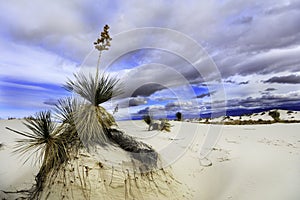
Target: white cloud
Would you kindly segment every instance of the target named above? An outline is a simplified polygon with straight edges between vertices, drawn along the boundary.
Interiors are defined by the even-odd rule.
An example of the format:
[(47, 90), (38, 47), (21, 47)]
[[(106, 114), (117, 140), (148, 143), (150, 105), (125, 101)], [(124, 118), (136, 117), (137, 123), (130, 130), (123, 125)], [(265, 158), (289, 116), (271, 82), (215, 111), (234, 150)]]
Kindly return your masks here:
[(9, 77), (13, 79), (23, 80), (40, 83), (45, 83), (60, 84), (64, 83), (67, 77), (73, 75), (71, 74), (75, 72), (77, 64), (71, 61), (53, 53), (45, 50), (41, 48), (6, 42), (2, 40), (3, 46), (0, 47), (1, 54), (0, 55), (0, 64), (1, 68), (6, 70), (1, 70), (0, 76), (5, 77)]

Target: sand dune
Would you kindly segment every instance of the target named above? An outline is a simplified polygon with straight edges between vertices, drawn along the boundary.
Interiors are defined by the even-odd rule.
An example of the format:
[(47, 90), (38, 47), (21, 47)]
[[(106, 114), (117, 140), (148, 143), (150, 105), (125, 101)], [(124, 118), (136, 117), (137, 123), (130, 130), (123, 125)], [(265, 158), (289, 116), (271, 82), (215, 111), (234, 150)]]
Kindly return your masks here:
[[(165, 170), (158, 170), (151, 177), (127, 171), (130, 167), (125, 165), (121, 168), (117, 163), (123, 159), (113, 162), (104, 162), (102, 167), (93, 155), (83, 152), (86, 156), (81, 156), (79, 160), (72, 163), (78, 171), (73, 171), (68, 167), (66, 174), (69, 178), (67, 183), (59, 182), (60, 178), (56, 178), (54, 186), (46, 191), (43, 197), (47, 196), (51, 199), (55, 199), (55, 193), (60, 193), (60, 197), (64, 196), (70, 199), (80, 199), (85, 195), (91, 199), (202, 199), (227, 199), (246, 200), (259, 199), (263, 200), (270, 199), (286, 199), (293, 200), (300, 199), (299, 189), (300, 185), (300, 144), (299, 123), (291, 124), (283, 124), (279, 123), (264, 125), (241, 125), (237, 126), (231, 125), (217, 125), (182, 122), (170, 122), (173, 126), (171, 132), (147, 131), (147, 127), (143, 121), (120, 121), (119, 126), (129, 134), (150, 145), (161, 154), (161, 164)], [(0, 150), (1, 167), (0, 172), (0, 189), (7, 191), (29, 189), (34, 181), (34, 177), (39, 167), (30, 165), (31, 161), (23, 165), (19, 158), (11, 154), (15, 138), (21, 137), (5, 129), (5, 125), (15, 129), (25, 130), (21, 120), (0, 120), (0, 142), (3, 146)], [(199, 160), (199, 151), (207, 134), (212, 134), (212, 130), (221, 130), (219, 140), (207, 157), (203, 160)], [(89, 176), (88, 187), (89, 191), (83, 192), (79, 178), (84, 176)], [(1, 192), (0, 196), (14, 199), (14, 195)], [(108, 156), (116, 157), (112, 152), (108, 152)], [(81, 169), (89, 169), (84, 171), (79, 171)], [(285, 117), (290, 118), (289, 113)]]

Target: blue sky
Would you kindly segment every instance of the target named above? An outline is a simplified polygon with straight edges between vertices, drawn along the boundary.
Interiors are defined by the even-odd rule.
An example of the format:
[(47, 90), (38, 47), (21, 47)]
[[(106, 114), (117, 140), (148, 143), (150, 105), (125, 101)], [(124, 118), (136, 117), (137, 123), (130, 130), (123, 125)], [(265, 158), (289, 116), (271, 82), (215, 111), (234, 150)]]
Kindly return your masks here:
[[(191, 114), (196, 116), (201, 113), (220, 112), (227, 110), (265, 109), (286, 107), (300, 109), (300, 1), (284, 0), (275, 1), (235, 0), (225, 0), (199, 1), (195, 0), (179, 1), (108, 0), (98, 1), (86, 0), (64, 1), (11, 0), (0, 2), (0, 69), (0, 118), (29, 116), (40, 110), (51, 109), (52, 105), (58, 99), (71, 94), (67, 92), (61, 87), (72, 74), (84, 68), (82, 63), (94, 62), (93, 43), (104, 25), (110, 24), (110, 32), (113, 38), (111, 50), (102, 54), (102, 67), (113, 75), (117, 75), (121, 79), (125, 91), (123, 95), (104, 105), (108, 109), (112, 110), (117, 103), (120, 107), (117, 118), (122, 119), (140, 115), (145, 112), (159, 113), (163, 116), (171, 116), (180, 111), (187, 115)], [(136, 31), (135, 30), (152, 27), (155, 31)], [(137, 49), (130, 49), (129, 45), (136, 45)], [(201, 48), (193, 46), (196, 42)], [(155, 32), (157, 28), (161, 28), (159, 32)]]

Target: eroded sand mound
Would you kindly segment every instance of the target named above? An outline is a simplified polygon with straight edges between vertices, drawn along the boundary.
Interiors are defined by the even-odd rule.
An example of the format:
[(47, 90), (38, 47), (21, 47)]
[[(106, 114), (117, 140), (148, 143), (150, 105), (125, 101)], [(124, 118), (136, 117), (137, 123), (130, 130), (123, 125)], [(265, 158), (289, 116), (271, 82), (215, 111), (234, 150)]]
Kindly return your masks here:
[(86, 152), (81, 152), (75, 159), (70, 161), (64, 166), (63, 165), (55, 177), (48, 177), (46, 185), (39, 198), (44, 199), (103, 199), (107, 200), (124, 199), (128, 200), (133, 199), (188, 199), (184, 196), (186, 195), (181, 183), (174, 178), (170, 168), (164, 169), (153, 169), (150, 171), (141, 172), (138, 161), (129, 159), (129, 156), (123, 160), (132, 160), (130, 161), (124, 161), (119, 163), (114, 166), (97, 161), (96, 159)]

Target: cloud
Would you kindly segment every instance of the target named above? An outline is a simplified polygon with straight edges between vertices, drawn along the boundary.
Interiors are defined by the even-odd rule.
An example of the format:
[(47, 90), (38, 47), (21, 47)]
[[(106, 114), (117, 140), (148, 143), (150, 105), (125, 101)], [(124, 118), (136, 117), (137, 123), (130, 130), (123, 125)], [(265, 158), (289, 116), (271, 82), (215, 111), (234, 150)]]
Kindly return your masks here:
[(136, 89), (131, 96), (135, 97), (140, 96), (149, 96), (157, 91), (167, 88), (159, 84), (155, 83), (149, 83), (144, 85), (143, 85)]
[[(231, 99), (227, 100), (227, 106), (226, 104), (227, 109), (237, 109), (244, 108), (248, 109), (261, 108), (284, 107), (290, 105), (299, 104), (300, 102), (299, 98), (300, 96), (300, 91), (294, 91), (283, 94), (277, 93), (279, 94), (273, 94), (267, 93), (261, 96), (257, 97), (249, 97), (238, 99)], [(219, 102), (213, 102), (213, 104), (217, 104)]]
[(277, 89), (275, 88), (268, 88), (266, 89), (264, 90), (269, 92), (270, 91), (275, 91)]
[(129, 103), (129, 107), (133, 106), (137, 106), (147, 104), (147, 99), (142, 97), (137, 97), (135, 98), (130, 98)]
[[(15, 80), (30, 81), (40, 84), (60, 85), (75, 72), (81, 69), (80, 64), (93, 48), (92, 43), (98, 35), (103, 25), (107, 23), (111, 26), (112, 46), (108, 52), (104, 52), (101, 59), (101, 69), (107, 68), (113, 73), (119, 75), (124, 84), (124, 95), (119, 97), (128, 105), (137, 107), (144, 104), (149, 99), (164, 99), (170, 102), (180, 99), (189, 99), (197, 96), (189, 87), (193, 84), (206, 85), (213, 88), (222, 86), (220, 78), (226, 81), (224, 85), (229, 101), (238, 107), (238, 101), (246, 105), (252, 103), (252, 99), (244, 100), (250, 96), (265, 105), (266, 99), (258, 97), (257, 84), (264, 82), (263, 90), (267, 87), (271, 88), (273, 83), (279, 83), (276, 92), (281, 93), (288, 93), (291, 89), (283, 85), (299, 84), (299, 76), (294, 74), (300, 71), (300, 23), (299, 1), (278, 1), (266, 0), (262, 5), (252, 0), (238, 1), (221, 1), (217, 0), (203, 2), (192, 0), (186, 2), (175, 0), (171, 4), (167, 1), (132, 1), (104, 0), (100, 2), (89, 0), (78, 0), (67, 2), (56, 0), (50, 2), (9, 0), (1, 3), (0, 10), (0, 40), (1, 44), (0, 65), (1, 69), (0, 78), (8, 77)], [(6, 104), (15, 98), (30, 102), (37, 105), (42, 105), (45, 99), (54, 98), (61, 95), (51, 90), (41, 98), (41, 90), (49, 88), (33, 85), (1, 81), (3, 90), (0, 99), (5, 99)], [(133, 28), (158, 27), (175, 30), (176, 37), (160, 34), (145, 34), (143, 38), (133, 34), (118, 39), (119, 33), (133, 29)], [(126, 52), (129, 47), (138, 44), (143, 47), (156, 46), (161, 48), (149, 49), (137, 49)], [(183, 35), (198, 43), (201, 47), (197, 46), (178, 37)], [(28, 95), (21, 92), (22, 88), (32, 89)], [(209, 93), (203, 93), (197, 97), (206, 97)], [(282, 102), (280, 96), (273, 96), (278, 98), (278, 103)], [(168, 110), (177, 106), (169, 104)], [(217, 91), (214, 95), (218, 96), (221, 92)], [(17, 103), (13, 100), (10, 105)], [(96, 60), (90, 59), (87, 63)], [(270, 94), (263, 93), (271, 98)]]
[(50, 98), (50, 99), (45, 100), (47, 101), (42, 102), (46, 105), (54, 106), (57, 105), (57, 101), (58, 103), (57, 99)]
[(237, 84), (241, 85), (245, 85), (249, 83), (249, 81), (243, 81), (245, 82), (240, 82)]
[(241, 85), (245, 85), (249, 83), (249, 81), (235, 82), (237, 81), (230, 80), (226, 80), (223, 82), (227, 83)]
[(201, 94), (196, 96), (196, 98), (200, 98), (209, 97), (217, 92), (215, 91), (211, 91), (213, 92), (205, 93)]
[(282, 76), (276, 76), (269, 79), (263, 82), (266, 83), (275, 83), (290, 84), (299, 84), (300, 82), (300, 76), (298, 75), (296, 75), (292, 74), (294, 75)]

